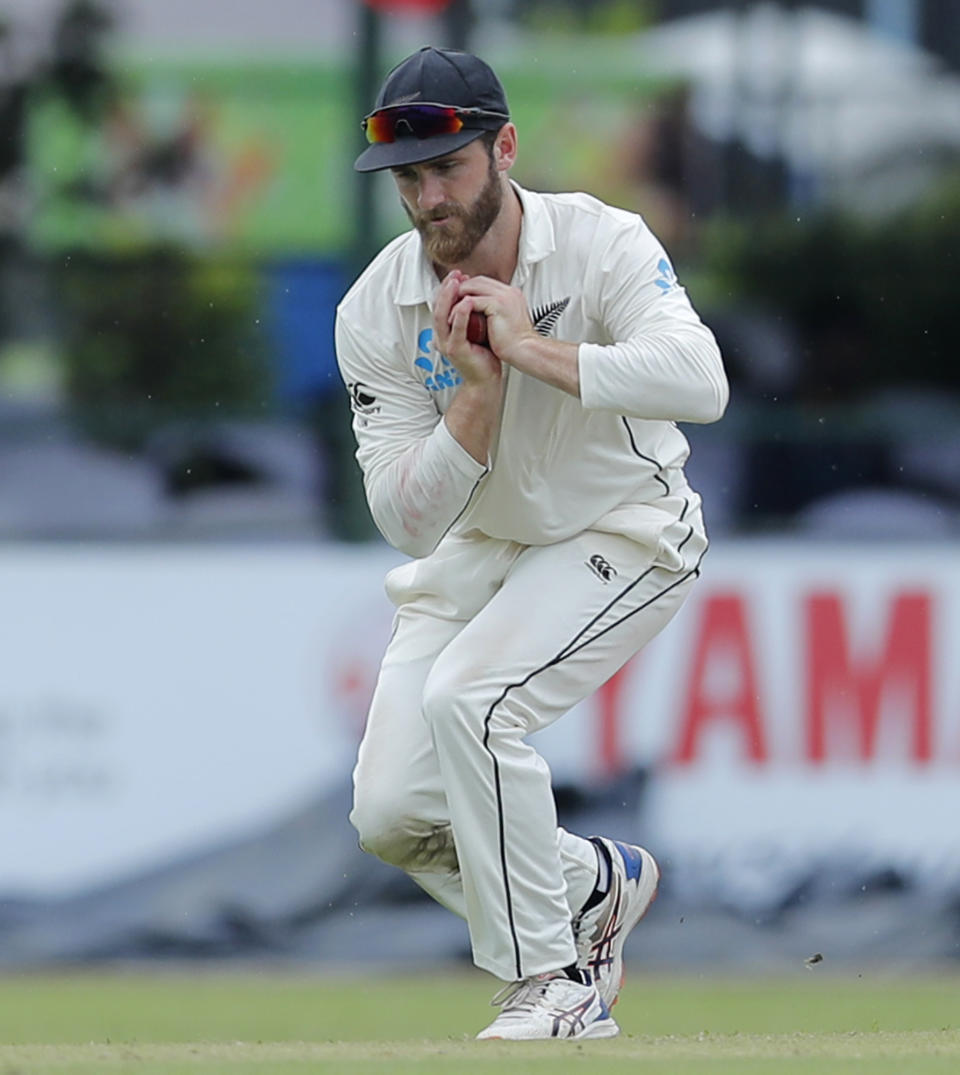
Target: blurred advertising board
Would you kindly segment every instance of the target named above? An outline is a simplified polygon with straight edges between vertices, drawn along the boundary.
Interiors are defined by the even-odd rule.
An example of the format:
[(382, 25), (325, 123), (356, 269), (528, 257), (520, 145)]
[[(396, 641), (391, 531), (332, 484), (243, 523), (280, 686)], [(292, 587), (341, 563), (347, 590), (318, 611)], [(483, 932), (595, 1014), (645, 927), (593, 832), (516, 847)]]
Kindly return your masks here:
[(130, 65), (118, 79), (119, 92), (97, 113), (85, 116), (52, 92), (39, 97), (29, 113), (28, 169), (35, 198), (29, 233), (33, 245), (44, 250), (80, 249), (122, 251), (158, 243), (170, 243), (199, 251), (221, 248), (264, 254), (296, 254), (344, 249), (349, 243), (349, 195), (344, 195), (349, 169), (344, 118), (350, 110), (351, 79), (335, 65), (300, 62), (201, 62), (160, 61)]
[[(0, 893), (63, 893), (121, 876), (274, 824), (319, 793), (347, 782), (392, 611), (383, 593), (382, 576), (400, 558), (382, 546), (6, 546), (0, 558)], [(935, 884), (957, 879), (960, 839), (960, 553), (944, 546), (812, 545), (760, 541), (712, 548), (695, 593), (665, 632), (593, 697), (536, 739), (558, 781), (593, 789), (630, 768), (647, 767), (652, 775), (641, 818), (624, 817), (622, 835), (634, 835), (679, 865), (702, 865), (715, 886), (717, 863), (749, 863), (752, 879), (827, 854), (867, 857)]]
[[(50, 89), (33, 97), (26, 126), (26, 170), (30, 207), (26, 234), (33, 248), (49, 252), (82, 250), (120, 252), (156, 244), (172, 244), (199, 252), (216, 250), (270, 257), (349, 255), (354, 242), (358, 179), (351, 162), (363, 146), (353, 56), (305, 60), (196, 57), (179, 60), (130, 58), (112, 75), (117, 89), (98, 109), (83, 111)], [(633, 159), (643, 153), (652, 99), (659, 84), (639, 72), (627, 45), (609, 45), (616, 55), (590, 56), (583, 49), (544, 47), (540, 55), (492, 57), (504, 78), (524, 147), (515, 174), (520, 181), (544, 189), (584, 188), (629, 207), (638, 198)], [(389, 176), (376, 177), (382, 241), (409, 227)], [(384, 59), (384, 71), (400, 57)]]
[(757, 541), (726, 544), (709, 552), (700, 586), (674, 623), (601, 692), (600, 725), (608, 759), (641, 759), (653, 766), (645, 824), (681, 886), (740, 907), (784, 896), (820, 869), (842, 885), (840, 874), (868, 876), (889, 872), (948, 892), (960, 879), (960, 701), (960, 554), (946, 545), (811, 544)]
[(367, 665), (390, 631), (390, 612), (379, 578), (398, 558), (369, 550), (143, 546), (7, 546), (0, 550), (0, 670), (0, 892), (64, 892), (145, 868), (269, 826), (349, 774), (362, 717), (354, 702), (358, 649)]

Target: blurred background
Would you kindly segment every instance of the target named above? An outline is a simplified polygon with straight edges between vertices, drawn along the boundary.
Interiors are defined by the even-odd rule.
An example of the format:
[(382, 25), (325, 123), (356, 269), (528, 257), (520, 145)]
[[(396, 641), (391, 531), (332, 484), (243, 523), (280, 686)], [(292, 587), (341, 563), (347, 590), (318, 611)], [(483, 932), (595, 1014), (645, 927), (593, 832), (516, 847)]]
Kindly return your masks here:
[(468, 960), (466, 929), (399, 874), (360, 854), (347, 821), (350, 770), (391, 617), (381, 577), (402, 558), (379, 540), (365, 507), (331, 333), (336, 302), (380, 244), (407, 227), (388, 176), (356, 176), (360, 123), (386, 70), (425, 42), (476, 50), (502, 75), (521, 136), (516, 178), (537, 190), (582, 189), (643, 215), (672, 254), (680, 279), (722, 346), (733, 389), (728, 415), (713, 427), (688, 426), (691, 483), (703, 493), (713, 546), (699, 590), (661, 639), (538, 741), (554, 772), (561, 818), (570, 827), (643, 841), (664, 863), (664, 892), (632, 944), (652, 966), (798, 967), (815, 952), (841, 964), (954, 965), (960, 953), (960, 386), (955, 340), (960, 323), (960, 5), (944, 0), (728, 3), (691, 0), (164, 0), (0, 0), (0, 967), (145, 959), (279, 959), (319, 966)]

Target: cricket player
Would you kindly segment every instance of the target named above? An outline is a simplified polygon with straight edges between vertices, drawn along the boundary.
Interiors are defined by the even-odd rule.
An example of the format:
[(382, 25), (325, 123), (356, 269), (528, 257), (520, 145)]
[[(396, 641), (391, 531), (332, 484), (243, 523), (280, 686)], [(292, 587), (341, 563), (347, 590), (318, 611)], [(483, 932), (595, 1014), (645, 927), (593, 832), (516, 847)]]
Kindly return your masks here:
[(372, 515), (387, 541), (413, 558), (387, 575), (386, 590), (397, 611), (355, 767), (353, 821), (364, 849), (403, 869), (437, 901), (467, 919), (475, 963), (508, 983), (493, 999), (501, 1011), (479, 1038), (527, 1039), (612, 1037), (619, 1031), (610, 1013), (622, 983), (624, 940), (655, 898), (659, 867), (645, 849), (601, 836), (585, 838), (558, 827), (548, 767), (528, 739), (597, 689), (671, 620), (697, 578), (707, 545), (699, 497), (683, 476), (688, 446), (675, 422), (713, 422), (724, 412), (729, 390), (715, 340), (691, 306), (665, 252), (640, 217), (581, 193), (543, 194), (524, 189), (508, 177), (519, 147), (503, 87), (487, 63), (468, 53), (426, 47), (391, 70), (364, 125), (369, 145), (354, 164), (358, 172), (389, 169), (413, 228), (384, 247), (337, 308), (336, 341), (339, 364), (352, 402), (358, 458)]

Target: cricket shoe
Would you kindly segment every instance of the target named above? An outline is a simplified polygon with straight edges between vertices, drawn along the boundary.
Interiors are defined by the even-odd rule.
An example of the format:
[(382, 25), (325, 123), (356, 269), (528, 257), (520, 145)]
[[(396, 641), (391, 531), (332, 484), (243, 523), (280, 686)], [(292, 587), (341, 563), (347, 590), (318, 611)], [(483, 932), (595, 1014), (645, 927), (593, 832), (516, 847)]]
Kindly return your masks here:
[(578, 956), (577, 967), (589, 973), (608, 1011), (616, 1003), (624, 978), (623, 948), (628, 935), (650, 907), (656, 896), (660, 873), (654, 858), (645, 849), (603, 837), (591, 837), (592, 841), (607, 851), (611, 868), (609, 890), (598, 904), (574, 918), (573, 927)]
[(537, 976), (511, 983), (495, 995), (491, 1003), (503, 1008), (495, 1020), (477, 1035), (477, 1039), (530, 1040), (609, 1038), (619, 1034), (619, 1027), (610, 1015), (595, 986), (582, 984), (560, 973)]

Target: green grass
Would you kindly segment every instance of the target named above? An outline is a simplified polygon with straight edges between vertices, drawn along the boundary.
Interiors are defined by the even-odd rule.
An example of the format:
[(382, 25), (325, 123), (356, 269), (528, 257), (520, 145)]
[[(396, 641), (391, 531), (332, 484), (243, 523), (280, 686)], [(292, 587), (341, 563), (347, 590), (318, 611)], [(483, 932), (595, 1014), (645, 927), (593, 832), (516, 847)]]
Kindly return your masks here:
[(540, 1043), (475, 1043), (471, 1036), (495, 1014), (487, 1003), (497, 983), (483, 974), (352, 979), (300, 977), (252, 970), (244, 974), (94, 974), (57, 977), (29, 974), (0, 979), (0, 1075), (287, 1075), (326, 1071), (345, 1075), (462, 1072), (477, 1075), (515, 1073), (628, 1072), (644, 1075), (797, 1075), (860, 1072), (920, 1075), (960, 1071), (960, 977), (912, 978), (810, 973), (785, 980), (632, 977), (616, 1012), (623, 1034), (613, 1041)]

